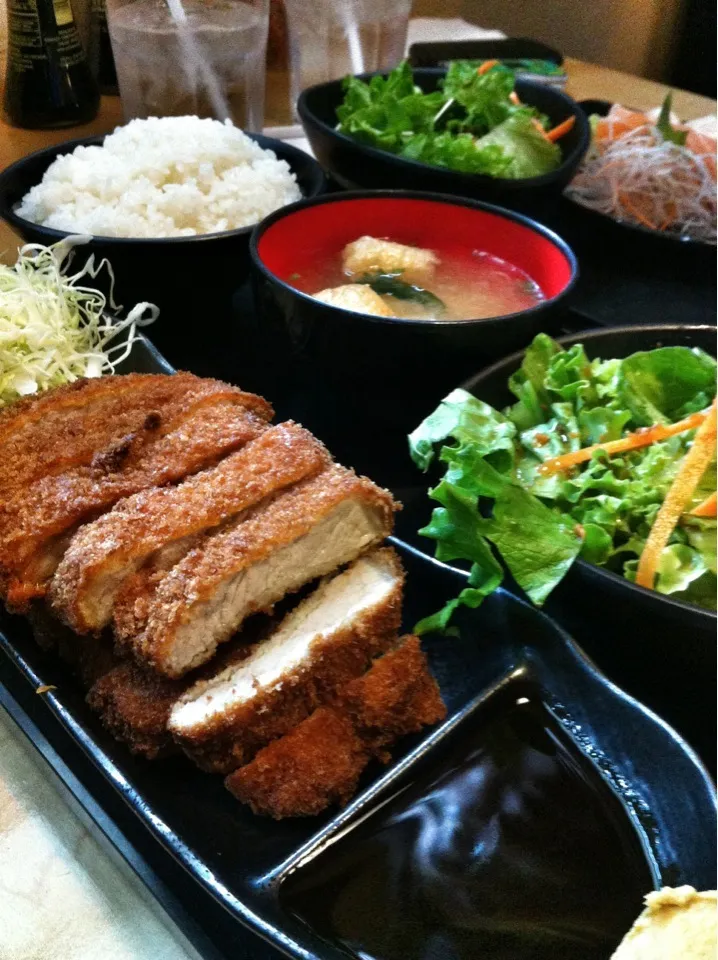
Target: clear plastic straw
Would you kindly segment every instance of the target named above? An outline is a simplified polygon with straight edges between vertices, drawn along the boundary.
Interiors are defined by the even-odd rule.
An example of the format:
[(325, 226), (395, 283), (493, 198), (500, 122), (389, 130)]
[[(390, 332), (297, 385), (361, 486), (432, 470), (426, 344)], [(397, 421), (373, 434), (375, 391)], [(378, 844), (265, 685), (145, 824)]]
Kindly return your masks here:
[(171, 15), (177, 26), (179, 41), (184, 53), (185, 69), (191, 84), (194, 85), (195, 75), (199, 73), (200, 81), (205, 87), (216, 118), (220, 120), (230, 119), (230, 109), (211, 64), (207, 63), (195, 40), (193, 32), (188, 26), (188, 18), (181, 0), (167, 0), (168, 7)]

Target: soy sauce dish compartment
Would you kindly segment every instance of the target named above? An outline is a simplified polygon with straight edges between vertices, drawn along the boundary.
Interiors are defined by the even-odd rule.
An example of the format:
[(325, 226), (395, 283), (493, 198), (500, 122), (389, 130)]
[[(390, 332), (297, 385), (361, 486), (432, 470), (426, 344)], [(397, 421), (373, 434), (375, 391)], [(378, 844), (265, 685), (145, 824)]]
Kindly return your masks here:
[(538, 684), (519, 671), (477, 707), (442, 748), (434, 766), (427, 766), (390, 800), (288, 877), (279, 892), (283, 907), (324, 937), (364, 960), (470, 960), (482, 956), (505, 960), (544, 957), (558, 960), (607, 960), (641, 909), (643, 895), (657, 882), (645, 845), (618, 796), (552, 713)]

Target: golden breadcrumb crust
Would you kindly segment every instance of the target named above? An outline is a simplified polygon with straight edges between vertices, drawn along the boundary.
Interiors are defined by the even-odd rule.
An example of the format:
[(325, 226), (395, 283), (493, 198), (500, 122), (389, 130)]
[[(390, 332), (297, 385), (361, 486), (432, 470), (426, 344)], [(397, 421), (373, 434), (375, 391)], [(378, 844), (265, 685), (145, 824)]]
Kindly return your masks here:
[(128, 744), (132, 752), (150, 759), (156, 759), (178, 751), (167, 730), (167, 722), (171, 708), (188, 684), (184, 681), (173, 681), (144, 670), (130, 660), (120, 664), (96, 681), (87, 695), (87, 704), (98, 713), (103, 724), (115, 738)]
[(147, 415), (140, 429), (115, 439), (89, 462), (38, 478), (13, 500), (0, 502), (0, 587), (10, 605), (21, 608), (28, 598), (44, 594), (46, 584), (58, 561), (56, 541), (84, 521), (109, 508), (120, 499), (150, 486), (173, 483), (202, 468), (259, 435), (266, 427), (265, 420), (245, 408), (245, 394), (219, 384), (214, 393), (186, 402), (182, 411), (169, 417), (163, 409)]
[[(170, 376), (163, 374), (134, 374), (77, 380), (71, 384), (21, 399), (0, 412), (0, 447), (4, 451), (0, 463), (0, 504), (7, 504), (16, 492), (22, 493), (32, 480), (76, 466), (86, 465), (120, 438), (141, 432), (148, 415), (161, 412), (166, 421), (170, 421), (190, 404), (203, 397), (242, 392), (217, 380), (199, 378), (192, 374), (181, 372)], [(244, 394), (243, 405), (262, 419), (270, 420), (274, 413), (266, 401), (251, 394)]]
[[(172, 543), (214, 527), (279, 490), (320, 471), (330, 463), (330, 456), (322, 444), (300, 425), (289, 422), (270, 427), (255, 439), (211, 468), (195, 475), (176, 486), (149, 489), (122, 500), (100, 518), (82, 527), (72, 540), (54, 576), (49, 592), (54, 610), (79, 633), (97, 630), (108, 622), (112, 613), (112, 604), (122, 584), (122, 573), (131, 574), (154, 552)], [(98, 608), (92, 594), (111, 578), (115, 581), (111, 593), (103, 598), (103, 610)]]
[(254, 812), (276, 818), (316, 815), (333, 803), (344, 804), (355, 791), (360, 775), (373, 756), (385, 762), (390, 758), (386, 748), (401, 736), (443, 719), (446, 712), (437, 684), (430, 672), (418, 638), (409, 635), (398, 642), (397, 647), (375, 661), (365, 675), (349, 683), (330, 706), (320, 708), (286, 735), (263, 748), (249, 764), (236, 770), (226, 778), (225, 785), (236, 798), (250, 806)]
[[(390, 547), (377, 551), (377, 561), (387, 564), (396, 579), (384, 599), (357, 615), (350, 624), (316, 641), (299, 667), (285, 673), (270, 688), (258, 692), (251, 700), (233, 704), (221, 713), (191, 727), (170, 723), (170, 730), (185, 751), (202, 769), (226, 774), (250, 760), (262, 746), (287, 733), (320, 705), (327, 702), (349, 681), (365, 672), (374, 658), (386, 650), (395, 637), (401, 622), (404, 575), (399, 559)], [(182, 699), (191, 700), (210, 692), (220, 675), (216, 673), (213, 678), (192, 687)]]
[[(281, 548), (298, 540), (343, 502), (354, 501), (373, 511), (377, 519), (377, 535), (374, 542), (385, 538), (391, 531), (395, 506), (391, 495), (368, 480), (343, 467), (333, 465), (315, 477), (301, 482), (257, 508), (249, 516), (210, 536), (191, 551), (165, 575), (151, 598), (144, 631), (133, 638), (122, 636), (122, 642), (130, 643), (137, 660), (169, 676), (180, 675), (171, 663), (178, 630), (202, 616), (204, 606), (210, 602), (219, 588), (238, 574), (269, 557)], [(240, 626), (234, 623), (224, 636), (211, 638), (211, 643), (223, 642)], [(265, 609), (281, 598), (281, 594), (273, 598)], [(264, 612), (258, 608), (248, 612)]]
[(250, 764), (235, 771), (225, 781), (226, 788), (239, 800), (249, 805), (254, 813), (270, 816), (277, 820), (289, 817), (317, 815), (333, 803), (344, 805), (354, 793), (360, 775), (370, 758), (370, 754), (347, 715), (331, 708), (320, 707), (308, 718), (283, 737), (263, 749)]

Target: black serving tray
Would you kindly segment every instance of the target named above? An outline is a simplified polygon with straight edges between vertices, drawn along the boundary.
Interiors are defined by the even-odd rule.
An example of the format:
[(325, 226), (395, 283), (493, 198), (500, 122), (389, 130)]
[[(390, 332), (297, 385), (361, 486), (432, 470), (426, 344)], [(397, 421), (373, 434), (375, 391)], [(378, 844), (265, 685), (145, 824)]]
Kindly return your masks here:
[[(101, 728), (64, 665), (35, 645), (27, 620), (0, 614), (2, 700), (78, 802), (165, 906), (203, 956), (268, 960), (279, 952), (305, 960), (339, 960), (351, 955), (327, 942), (283, 909), (278, 895), (283, 880), (300, 862), (390, 797), (419, 764), (431, 764), (449, 737), (471, 719), (493, 689), (518, 677), (530, 680), (574, 744), (593, 764), (621, 804), (639, 838), (655, 885), (689, 883), (701, 888), (713, 886), (715, 873), (715, 800), (711, 782), (693, 751), (661, 720), (606, 680), (571, 638), (544, 615), (501, 590), (476, 611), (459, 616), (459, 638), (426, 638), (425, 647), (449, 710), (447, 722), (427, 735), (404, 741), (386, 772), (376, 765), (366, 770), (357, 798), (341, 814), (276, 823), (255, 816), (234, 801), (217, 778), (202, 773), (180, 757), (153, 765), (133, 757)], [(405, 628), (441, 605), (463, 582), (460, 574), (397, 542), (407, 573)], [(139, 343), (131, 355), (132, 368), (142, 371), (170, 369), (148, 344)], [(56, 688), (39, 695), (34, 692), (42, 685)]]

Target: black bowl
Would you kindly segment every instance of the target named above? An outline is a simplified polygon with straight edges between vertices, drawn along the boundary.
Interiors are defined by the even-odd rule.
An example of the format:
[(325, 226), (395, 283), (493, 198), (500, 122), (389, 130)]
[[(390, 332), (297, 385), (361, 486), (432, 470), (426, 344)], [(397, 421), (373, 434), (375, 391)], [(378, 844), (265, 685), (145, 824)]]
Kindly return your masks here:
[[(716, 649), (716, 613), (636, 585), (612, 572), (578, 559), (563, 582), (554, 592), (545, 609), (573, 629), (581, 624), (581, 643), (610, 677), (660, 712), (702, 751), (707, 762), (714, 762), (715, 717), (695, 708), (696, 703), (715, 705)], [(696, 346), (716, 355), (716, 326), (645, 325), (585, 331), (559, 339), (564, 346), (583, 342), (589, 357), (620, 357), (662, 345)], [(523, 354), (518, 352), (473, 377), (462, 385), (477, 397), (500, 409), (514, 400), (507, 387), (508, 378), (520, 365)]]
[[(166, 238), (129, 238), (93, 237), (90, 243), (77, 249), (76, 256), (78, 265), (94, 253), (96, 262), (107, 257), (116, 278), (115, 295), (117, 302), (129, 306), (141, 301), (149, 301), (160, 306), (161, 316), (152, 328), (153, 340), (176, 366), (188, 366), (209, 340), (221, 341), (224, 326), (231, 322), (232, 293), (247, 279), (249, 271), (249, 240), (253, 225), (236, 230), (190, 237)], [(15, 210), (29, 189), (40, 182), (46, 170), (58, 156), (72, 152), (77, 147), (103, 144), (104, 135), (66, 142), (31, 154), (13, 164), (0, 174), (0, 215), (29, 243), (53, 244), (69, 236), (66, 232), (41, 226), (18, 216)], [(270, 149), (289, 164), (304, 197), (315, 197), (326, 190), (326, 179), (318, 163), (307, 153), (281, 141), (255, 134), (248, 135), (263, 148)], [(107, 275), (102, 273), (96, 282), (107, 294), (109, 287)]]
[[(563, 241), (544, 227), (520, 215), (469, 200), (405, 191), (375, 191), (330, 195), (291, 205), (269, 216), (257, 227), (250, 244), (257, 315), (257, 342), (252, 353), (273, 361), (274, 374), (264, 387), (278, 405), (316, 430), (339, 456), (389, 482), (383, 467), (394, 459), (383, 452), (405, 446), (405, 435), (439, 400), (447, 390), (477, 367), (525, 344), (540, 330), (556, 328), (577, 275), (576, 259)], [(325, 304), (299, 289), (297, 275), (308, 275), (315, 265), (339, 253), (345, 244), (364, 234), (386, 236), (401, 242), (439, 250), (464, 242), (470, 250), (477, 246), (525, 269), (542, 287), (549, 298), (520, 313), (485, 320), (431, 321), (371, 316)]]
[[(649, 228), (640, 224), (619, 220), (609, 215), (586, 207), (564, 194), (559, 215), (568, 235), (583, 240), (594, 249), (609, 248), (619, 257), (628, 256), (667, 265), (674, 270), (679, 264), (682, 270), (692, 266), (698, 273), (708, 269), (715, 274), (716, 245), (688, 237), (683, 237)], [(584, 100), (577, 104), (586, 117), (593, 115), (606, 116), (613, 104), (603, 100)]]
[[(459, 173), (400, 157), (361, 143), (336, 130), (336, 110), (343, 100), (342, 80), (312, 86), (300, 95), (297, 110), (314, 153), (322, 165), (340, 185), (346, 188), (391, 188), (430, 191), (490, 201), (513, 208), (536, 212), (556, 198), (573, 176), (591, 141), (587, 116), (570, 97), (545, 85), (518, 78), (515, 88), (521, 100), (545, 113), (555, 125), (574, 115), (576, 119), (574, 127), (560, 142), (563, 158), (560, 168), (541, 176), (518, 180), (495, 178), (484, 175)], [(446, 71), (439, 69), (423, 68), (413, 70), (415, 82), (426, 92), (433, 92)]]

